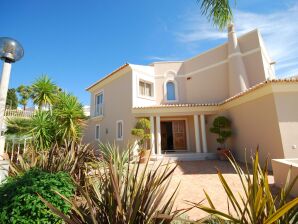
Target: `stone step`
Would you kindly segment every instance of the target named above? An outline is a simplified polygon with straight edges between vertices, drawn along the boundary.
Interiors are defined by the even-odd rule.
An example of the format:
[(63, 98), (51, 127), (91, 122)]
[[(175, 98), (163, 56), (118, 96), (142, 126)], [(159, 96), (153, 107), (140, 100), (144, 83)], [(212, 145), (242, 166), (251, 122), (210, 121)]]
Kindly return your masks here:
[(166, 154), (163, 154), (159, 156), (156, 155), (151, 157), (152, 160), (160, 160), (162, 159), (167, 160), (180, 161), (184, 161), (203, 160), (212, 160), (217, 159), (217, 154), (215, 153), (170, 153)]

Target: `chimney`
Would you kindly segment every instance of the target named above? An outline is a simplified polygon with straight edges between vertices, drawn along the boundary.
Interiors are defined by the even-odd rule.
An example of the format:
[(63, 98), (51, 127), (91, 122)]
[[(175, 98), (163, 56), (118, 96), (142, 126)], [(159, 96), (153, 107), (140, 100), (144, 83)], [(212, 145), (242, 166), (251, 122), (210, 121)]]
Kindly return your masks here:
[(248, 89), (249, 88), (249, 84), (245, 67), (242, 56), (241, 51), (236, 34), (234, 30), (234, 26), (232, 22), (231, 24), (228, 25), (228, 53), (229, 75), (229, 93), (230, 97), (231, 97), (235, 95)]

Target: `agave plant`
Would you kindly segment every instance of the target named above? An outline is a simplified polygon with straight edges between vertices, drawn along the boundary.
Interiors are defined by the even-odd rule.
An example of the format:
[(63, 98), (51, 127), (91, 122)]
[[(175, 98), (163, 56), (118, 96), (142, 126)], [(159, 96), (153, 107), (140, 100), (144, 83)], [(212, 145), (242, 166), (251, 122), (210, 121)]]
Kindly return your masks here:
[(246, 163), (246, 171), (245, 173), (232, 156), (229, 159), (239, 177), (242, 186), (244, 191), (244, 195), (239, 194), (236, 195), (231, 189), (228, 183), (222, 174), (220, 170), (218, 170), (218, 176), (227, 196), (228, 202), (228, 213), (216, 209), (214, 204), (206, 191), (204, 191), (207, 200), (209, 204), (209, 207), (201, 204), (202, 203), (197, 204), (191, 203), (196, 207), (218, 218), (219, 223), (259, 224), (269, 224), (273, 223), (277, 224), (298, 223), (298, 197), (288, 202), (287, 201), (288, 196), (298, 177), (296, 176), (293, 182), (289, 183), (291, 171), (289, 171), (287, 184), (281, 191), (279, 196), (274, 197), (271, 192), (268, 180), (268, 159), (264, 168), (262, 169), (259, 164), (259, 156), (258, 149), (255, 156), (252, 160), (253, 167), (252, 168), (252, 174), (250, 174), (247, 162)]
[(128, 163), (125, 172), (118, 167), (117, 162), (107, 159), (99, 169), (95, 170), (94, 175), (86, 177), (86, 187), (77, 186), (83, 198), (78, 204), (76, 201), (67, 201), (73, 205), (72, 213), (68, 216), (65, 215), (47, 201), (43, 200), (50, 209), (56, 214), (63, 218), (66, 223), (104, 223), (127, 224), (142, 223), (146, 224), (157, 223), (170, 223), (177, 213), (172, 211), (178, 187), (174, 191), (170, 196), (166, 198), (165, 194), (171, 181), (171, 177), (176, 167), (169, 164), (163, 166), (160, 162), (156, 167), (148, 169), (148, 163), (143, 166), (138, 163)]
[(86, 175), (94, 164), (97, 159), (95, 157), (93, 153), (93, 149), (90, 145), (86, 144), (82, 144), (73, 141), (69, 142), (65, 142), (62, 146), (56, 144), (48, 150), (36, 150), (32, 148), (29, 148), (24, 155), (18, 155), (18, 162), (12, 162), (10, 165), (10, 169), (11, 175), (18, 175), (33, 168), (38, 168), (42, 170), (47, 172), (54, 173), (61, 171), (69, 173), (77, 183), (82, 184), (84, 180)]

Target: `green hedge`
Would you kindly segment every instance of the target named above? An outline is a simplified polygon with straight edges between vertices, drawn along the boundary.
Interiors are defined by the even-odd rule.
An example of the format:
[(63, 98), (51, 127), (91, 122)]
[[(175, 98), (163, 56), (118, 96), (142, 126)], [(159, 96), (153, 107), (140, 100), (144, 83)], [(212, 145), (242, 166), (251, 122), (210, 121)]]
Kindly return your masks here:
[(57, 191), (68, 198), (73, 196), (75, 188), (70, 176), (66, 173), (62, 172), (54, 173), (49, 173), (36, 169), (31, 169), (22, 175), (15, 177), (11, 177), (4, 183), (0, 187), (0, 223), (62, 223), (61, 219), (51, 213), (51, 212), (38, 196), (37, 193), (62, 211), (66, 214), (70, 211), (70, 205), (65, 202), (62, 198), (52, 191)]

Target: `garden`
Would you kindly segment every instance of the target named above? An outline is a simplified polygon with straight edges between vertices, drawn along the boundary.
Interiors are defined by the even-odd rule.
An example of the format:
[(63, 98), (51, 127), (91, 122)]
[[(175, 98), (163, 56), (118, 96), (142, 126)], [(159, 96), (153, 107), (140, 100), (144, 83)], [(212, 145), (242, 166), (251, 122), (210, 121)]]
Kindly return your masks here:
[[(264, 223), (298, 223), (298, 198), (292, 199), (288, 196), (294, 183), (288, 183), (277, 195), (272, 193), (268, 178), (268, 166), (260, 167), (259, 163), (258, 152), (251, 158), (251, 165), (247, 162), (245, 166), (238, 164), (231, 154), (225, 152), (224, 154), (233, 167), (241, 185), (242, 193), (234, 192), (220, 169), (216, 171), (227, 201), (228, 212), (217, 209), (208, 189), (200, 189), (205, 195), (201, 201), (191, 201), (185, 200), (185, 208), (177, 209), (174, 203), (179, 194), (179, 184), (175, 184), (175, 188), (170, 187), (177, 164), (169, 162), (156, 162), (152, 165), (149, 161), (142, 156), (147, 147), (146, 141), (150, 138), (147, 133), (149, 122), (145, 119), (140, 119), (132, 131), (133, 135), (137, 137), (140, 148), (140, 156), (136, 158), (132, 152), (132, 147), (119, 148), (115, 145), (99, 143), (100, 155), (96, 155), (92, 145), (82, 144), (81, 138), (86, 118), (81, 105), (76, 97), (63, 91), (45, 75), (36, 80), (30, 88), (32, 100), (39, 107), (31, 118), (10, 118), (7, 123), (7, 136), (29, 136), (33, 139), (27, 145), (28, 149), (10, 162), (9, 178), (0, 185), (0, 223), (116, 223), (123, 224), (130, 223), (251, 223), (255, 224)], [(225, 141), (231, 134), (228, 129), (229, 123), (226, 118), (215, 119), (212, 132), (219, 135), (218, 142), (223, 146)], [(195, 220), (190, 220), (187, 213), (195, 208), (206, 212), (206, 217)]]

